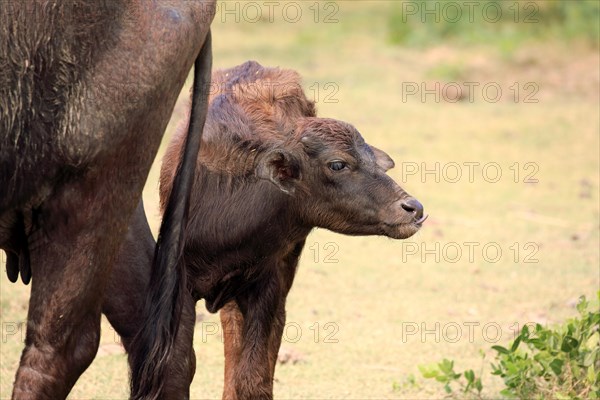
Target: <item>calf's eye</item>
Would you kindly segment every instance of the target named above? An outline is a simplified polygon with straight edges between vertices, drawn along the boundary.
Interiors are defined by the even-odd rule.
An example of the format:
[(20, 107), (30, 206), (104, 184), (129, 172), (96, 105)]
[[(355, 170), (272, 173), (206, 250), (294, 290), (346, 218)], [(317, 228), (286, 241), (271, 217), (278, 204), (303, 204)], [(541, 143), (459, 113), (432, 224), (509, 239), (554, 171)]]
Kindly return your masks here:
[(334, 171), (339, 171), (344, 169), (348, 166), (347, 165), (345, 162), (341, 161), (334, 161), (329, 163), (329, 168)]

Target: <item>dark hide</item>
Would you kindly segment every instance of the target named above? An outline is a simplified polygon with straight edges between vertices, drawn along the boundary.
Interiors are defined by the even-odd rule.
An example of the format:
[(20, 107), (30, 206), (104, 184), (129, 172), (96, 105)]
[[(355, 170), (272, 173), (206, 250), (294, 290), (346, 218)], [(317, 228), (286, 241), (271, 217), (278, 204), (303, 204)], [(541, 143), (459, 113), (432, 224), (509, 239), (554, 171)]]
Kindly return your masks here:
[[(253, 61), (231, 69), (215, 72), (209, 110), (191, 199), (184, 254), (189, 293), (175, 347), (180, 358), (171, 358), (170, 371), (179, 371), (179, 379), (170, 380), (174, 393), (190, 383), (194, 372), (192, 340), (194, 325), (194, 302), (204, 298), (208, 311), (220, 311), (225, 341), (225, 388), (223, 397), (227, 399), (271, 399), (273, 376), (285, 318), (285, 299), (291, 287), (306, 237), (315, 226), (350, 235), (384, 235), (394, 238), (407, 238), (419, 230), (424, 219), (422, 206), (399, 187), (385, 172), (393, 166), (393, 161), (382, 151), (367, 144), (353, 126), (344, 122), (316, 117), (314, 104), (306, 98), (301, 88), (299, 75), (293, 71), (262, 67)], [(132, 226), (131, 237), (124, 245), (112, 284), (112, 292), (119, 293), (124, 286), (136, 293), (144, 293), (149, 259), (130, 259), (141, 242), (151, 249), (151, 236), (147, 229), (138, 232)], [(182, 128), (171, 143), (163, 160), (160, 189), (162, 202), (168, 198), (186, 133)], [(125, 334), (135, 330), (119, 310), (120, 304), (105, 305), (105, 310), (113, 310), (109, 318), (119, 332)], [(140, 275), (121, 281), (125, 275), (134, 271)], [(136, 213), (136, 218), (145, 218), (143, 212)], [(129, 303), (125, 308), (134, 313)], [(106, 302), (119, 301), (107, 297)]]
[[(0, 1), (0, 248), (7, 252), (7, 274), (13, 282), (20, 274), (24, 282), (32, 281), (25, 346), (13, 389), (13, 399), (64, 399), (78, 378), (92, 361), (98, 347), (101, 300), (117, 251), (123, 240), (130, 217), (139, 201), (144, 183), (180, 90), (205, 40), (214, 12), (214, 0), (199, 1), (167, 0), (161, 2), (97, 0)], [(168, 286), (175, 292), (179, 281), (175, 269), (180, 252), (185, 211), (166, 215), (154, 271), (177, 283)], [(160, 335), (145, 339), (150, 356), (168, 357), (170, 349)], [(168, 335), (174, 335), (171, 319), (179, 310), (172, 306), (163, 308), (157, 318), (169, 327)], [(173, 203), (187, 205), (186, 180), (175, 184)], [(185, 145), (181, 152), (195, 159), (197, 147)], [(204, 117), (195, 111), (191, 119), (201, 123)], [(165, 379), (161, 368), (152, 371), (160, 380)], [(204, 69), (211, 65), (204, 59), (196, 63)], [(189, 136), (199, 137), (201, 127)]]

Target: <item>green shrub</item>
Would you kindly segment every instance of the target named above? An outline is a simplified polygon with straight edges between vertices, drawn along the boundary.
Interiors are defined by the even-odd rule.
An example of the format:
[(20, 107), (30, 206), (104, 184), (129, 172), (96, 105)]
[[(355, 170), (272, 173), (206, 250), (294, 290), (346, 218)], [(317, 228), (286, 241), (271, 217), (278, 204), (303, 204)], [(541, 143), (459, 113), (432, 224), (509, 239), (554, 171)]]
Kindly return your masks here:
[[(518, 336), (508, 347), (496, 346), (491, 347), (496, 353), (491, 373), (502, 378), (505, 386), (500, 393), (504, 398), (527, 399), (600, 399), (600, 310), (589, 311), (589, 302), (582, 296), (577, 307), (579, 317), (571, 319), (564, 324), (553, 329), (545, 328), (538, 323), (531, 331), (526, 324)], [(445, 359), (441, 362), (431, 366), (420, 366), (420, 371), (425, 378), (434, 379), (444, 384), (445, 391), (452, 396), (457, 397), (456, 386), (461, 387), (460, 392), (468, 397), (482, 398), (481, 374), (477, 377), (471, 369), (461, 373), (454, 371), (454, 361)]]

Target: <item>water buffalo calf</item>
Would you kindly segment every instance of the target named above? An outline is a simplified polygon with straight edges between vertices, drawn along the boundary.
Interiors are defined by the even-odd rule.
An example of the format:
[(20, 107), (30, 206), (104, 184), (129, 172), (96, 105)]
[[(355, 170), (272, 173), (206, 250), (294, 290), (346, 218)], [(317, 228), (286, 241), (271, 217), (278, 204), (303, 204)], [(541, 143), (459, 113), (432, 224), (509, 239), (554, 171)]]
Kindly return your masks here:
[[(397, 239), (408, 238), (419, 230), (424, 219), (422, 205), (393, 181), (385, 172), (395, 164), (386, 153), (367, 144), (353, 125), (338, 120), (316, 117), (315, 107), (302, 91), (298, 74), (289, 70), (264, 68), (253, 61), (240, 66), (213, 73), (213, 89), (194, 183), (184, 251), (184, 269), (190, 296), (187, 301), (178, 339), (180, 361), (174, 358), (175, 370), (186, 371), (185, 378), (190, 381), (194, 371), (189, 362), (194, 321), (194, 303), (203, 298), (210, 313), (220, 310), (225, 342), (225, 399), (272, 399), (275, 364), (285, 322), (285, 304), (307, 236), (315, 226), (350, 235), (383, 235)], [(162, 206), (169, 195), (185, 137), (185, 129), (181, 129), (167, 149), (161, 169), (160, 191)], [(133, 243), (124, 252), (122, 264), (140, 263), (140, 242), (151, 248), (151, 236), (146, 225), (138, 221), (144, 218), (143, 210), (138, 209), (137, 220), (143, 232), (130, 231)], [(135, 278), (125, 278), (126, 267), (117, 267), (129, 285), (135, 285)], [(113, 322), (124, 325), (125, 316)], [(112, 307), (112, 314), (119, 313), (117, 304)], [(145, 275), (141, 266), (139, 276)]]

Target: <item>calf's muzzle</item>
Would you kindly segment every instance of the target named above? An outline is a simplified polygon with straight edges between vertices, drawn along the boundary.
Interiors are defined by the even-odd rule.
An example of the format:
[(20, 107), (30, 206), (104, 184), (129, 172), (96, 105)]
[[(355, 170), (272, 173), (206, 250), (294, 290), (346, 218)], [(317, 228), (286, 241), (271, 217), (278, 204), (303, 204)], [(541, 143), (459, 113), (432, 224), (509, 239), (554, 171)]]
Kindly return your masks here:
[(424, 218), (424, 208), (422, 204), (416, 199), (412, 197), (410, 197), (402, 201), (401, 205), (402, 209), (403, 209), (409, 213), (414, 213), (414, 219), (415, 223), (422, 223), (427, 217), (426, 215)]

